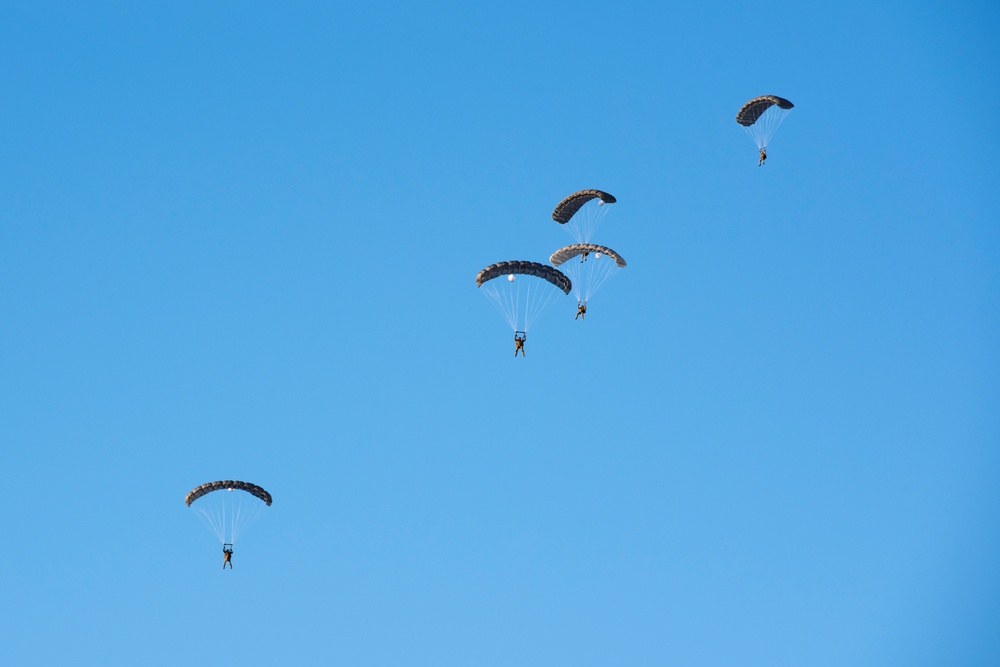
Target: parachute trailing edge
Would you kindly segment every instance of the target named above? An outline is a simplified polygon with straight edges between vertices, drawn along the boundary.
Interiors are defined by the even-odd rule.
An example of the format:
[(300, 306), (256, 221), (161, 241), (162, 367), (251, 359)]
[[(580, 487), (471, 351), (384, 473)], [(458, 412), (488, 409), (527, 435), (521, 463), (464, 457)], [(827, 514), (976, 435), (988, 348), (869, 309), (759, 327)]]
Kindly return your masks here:
[(185, 502), (187, 506), (191, 506), (193, 502), (205, 495), (218, 490), (239, 490), (247, 492), (263, 501), (269, 507), (272, 502), (272, 498), (270, 494), (260, 486), (246, 482), (231, 480), (225, 480), (202, 484), (191, 491), (185, 498)]
[(537, 262), (525, 261), (508, 261), (496, 263), (487, 267), (478, 273), (476, 277), (477, 287), (481, 287), (485, 283), (498, 277), (512, 275), (528, 275), (540, 278), (550, 283), (568, 295), (572, 289), (572, 283), (566, 275), (554, 268)]
[(566, 224), (585, 204), (594, 199), (599, 199), (602, 204), (613, 204), (617, 202), (616, 198), (608, 193), (594, 189), (589, 189), (576, 192), (567, 197), (556, 206), (552, 214), (553, 220), (561, 224)]
[(627, 265), (624, 259), (615, 251), (607, 247), (594, 244), (574, 244), (560, 249), (551, 255), (550, 261), (555, 268), (571, 259), (580, 255), (588, 254), (592, 253), (605, 255), (614, 260), (615, 264), (620, 268), (625, 268)]

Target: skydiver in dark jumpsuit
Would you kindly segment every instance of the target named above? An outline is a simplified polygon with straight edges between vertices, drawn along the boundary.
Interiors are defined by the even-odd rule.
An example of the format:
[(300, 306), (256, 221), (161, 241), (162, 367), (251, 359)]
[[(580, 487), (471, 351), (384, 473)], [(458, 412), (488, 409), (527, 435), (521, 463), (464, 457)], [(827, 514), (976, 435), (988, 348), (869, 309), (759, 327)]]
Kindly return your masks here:
[(523, 358), (525, 356), (524, 345), (526, 338), (526, 334), (522, 333), (519, 337), (516, 332), (514, 337), (515, 343), (515, 358), (519, 350), (522, 355)]
[(232, 563), (231, 559), (233, 552), (232, 548), (228, 548), (228, 549), (224, 547), (224, 558), (223, 569), (225, 569), (227, 563), (232, 570)]
[(767, 157), (766, 151), (766, 147), (764, 147), (760, 149), (758, 166), (762, 166), (764, 163)]
[(574, 319), (583, 319), (585, 322), (585, 314), (587, 311), (586, 301), (581, 301), (578, 305), (578, 311)]

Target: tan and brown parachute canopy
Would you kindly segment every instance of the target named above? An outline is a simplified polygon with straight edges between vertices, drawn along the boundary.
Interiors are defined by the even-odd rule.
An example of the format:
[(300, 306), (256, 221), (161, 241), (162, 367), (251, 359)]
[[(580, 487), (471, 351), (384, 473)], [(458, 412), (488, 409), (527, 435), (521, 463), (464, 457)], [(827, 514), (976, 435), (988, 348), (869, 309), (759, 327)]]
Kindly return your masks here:
[(478, 273), (476, 279), (477, 287), (481, 287), (485, 283), (498, 277), (512, 275), (528, 275), (540, 278), (551, 283), (568, 295), (572, 288), (571, 280), (561, 272), (554, 268), (537, 262), (525, 261), (508, 261), (494, 264), (487, 267)]
[(747, 102), (738, 112), (736, 118), (736, 122), (745, 127), (753, 125), (767, 109), (773, 106), (777, 106), (781, 109), (786, 110), (791, 110), (794, 106), (789, 100), (773, 95), (765, 95), (753, 99)]
[(185, 502), (188, 507), (196, 500), (209, 493), (220, 490), (239, 490), (247, 492), (265, 502), (268, 507), (272, 502), (272, 497), (266, 490), (256, 485), (246, 482), (230, 480), (224, 480), (203, 484), (195, 488), (186, 496)]
[(569, 260), (585, 253), (603, 254), (613, 259), (619, 268), (626, 268), (626, 261), (615, 251), (607, 247), (594, 244), (574, 244), (560, 249), (551, 255), (550, 260), (553, 266), (557, 267)]
[(590, 189), (577, 192), (567, 197), (557, 205), (552, 214), (553, 220), (561, 224), (567, 223), (579, 210), (583, 206), (588, 202), (594, 199), (600, 199), (602, 203), (609, 204), (616, 203), (616, 198), (608, 193), (594, 189)]

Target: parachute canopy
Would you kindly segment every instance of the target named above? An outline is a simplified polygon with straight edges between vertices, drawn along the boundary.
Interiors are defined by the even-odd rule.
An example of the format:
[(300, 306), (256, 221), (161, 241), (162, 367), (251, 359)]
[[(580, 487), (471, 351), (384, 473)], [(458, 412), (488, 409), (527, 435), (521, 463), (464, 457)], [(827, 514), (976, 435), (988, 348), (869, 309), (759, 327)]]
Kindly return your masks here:
[(736, 118), (736, 122), (745, 127), (755, 124), (758, 120), (770, 107), (775, 106), (783, 110), (789, 110), (794, 107), (793, 103), (786, 99), (772, 95), (765, 95), (753, 99), (747, 102), (738, 112)]
[[(257, 519), (272, 502), (272, 496), (261, 487), (251, 483), (233, 480), (225, 480), (203, 484), (190, 491), (185, 498), (185, 503), (195, 511), (223, 544), (233, 545), (244, 528)], [(228, 491), (232, 493), (214, 493), (219, 491)]]
[(784, 98), (772, 95), (766, 95), (752, 99), (742, 106), (736, 116), (736, 122), (743, 127), (759, 149), (765, 149), (772, 137), (786, 116), (794, 106), (790, 101)]
[(496, 263), (480, 271), (476, 278), (476, 283), (483, 293), (496, 307), (510, 327), (516, 332), (527, 332), (537, 317), (559, 297), (560, 292), (568, 295), (572, 289), (572, 284), (569, 278), (557, 269), (537, 262), (525, 261), (509, 261)]
[(486, 283), (498, 277), (514, 275), (527, 275), (540, 278), (552, 284), (568, 295), (571, 290), (571, 281), (563, 273), (552, 267), (537, 262), (525, 261), (509, 261), (492, 264), (481, 271), (476, 276), (477, 287), (481, 287)]
[(605, 192), (593, 189), (579, 191), (567, 197), (556, 206), (552, 214), (553, 220), (561, 224), (568, 223), (571, 219), (585, 204), (594, 199), (599, 199), (601, 204), (611, 204), (616, 203), (615, 197)]
[(593, 189), (579, 191), (567, 197), (557, 205), (552, 214), (552, 218), (579, 243), (589, 243), (610, 208), (604, 204), (616, 204), (616, 198), (605, 192)]
[(266, 490), (256, 485), (246, 482), (231, 480), (225, 480), (208, 483), (198, 486), (185, 496), (185, 502), (187, 506), (191, 506), (194, 501), (211, 492), (222, 490), (239, 490), (244, 491), (264, 501), (267, 506), (270, 506), (272, 502), (272, 497)]
[(571, 259), (585, 253), (590, 254), (607, 256), (614, 261), (618, 268), (625, 268), (627, 264), (623, 258), (613, 250), (607, 247), (594, 244), (574, 244), (560, 249), (551, 255), (550, 260), (553, 266), (557, 267)]
[(625, 260), (615, 251), (605, 246), (587, 243), (571, 245), (560, 249), (551, 255), (550, 259), (554, 266), (558, 266), (570, 276), (574, 294), (579, 302), (587, 302), (602, 285), (626, 266)]

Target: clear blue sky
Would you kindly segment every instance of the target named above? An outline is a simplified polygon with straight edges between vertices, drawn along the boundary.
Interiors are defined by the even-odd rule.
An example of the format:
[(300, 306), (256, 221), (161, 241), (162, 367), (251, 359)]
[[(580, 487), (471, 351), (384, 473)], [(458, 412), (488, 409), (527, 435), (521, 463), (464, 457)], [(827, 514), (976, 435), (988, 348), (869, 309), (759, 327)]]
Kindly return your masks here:
[[(1, 178), (0, 183), (0, 479), (6, 500), (0, 527), (0, 664), (15, 665), (335, 664), (340, 665), (1000, 665), (1000, 167), (1000, 11), (993, 2), (712, 2), (672, 9), (665, 3), (5, 3), (0, 9)], [(551, 308), (531, 333), (525, 359), (513, 360), (510, 330), (473, 283), (481, 267), (509, 258), (542, 261), (570, 239), (548, 217), (558, 200), (580, 188), (602, 188), (619, 198), (594, 240), (617, 249), (630, 265), (593, 299), (586, 323), (575, 322), (570, 298)], [(227, 477), (260, 483), (275, 500), (237, 546), (234, 571), (222, 573), (218, 542), (182, 500), (194, 485)], [(733, 116), (746, 99), (781, 94), (797, 105), (772, 142), (766, 167)]]

